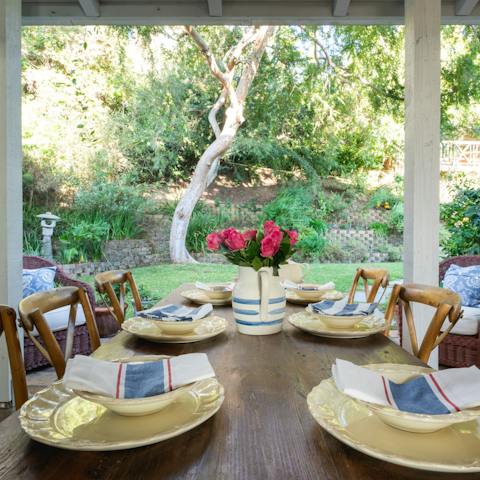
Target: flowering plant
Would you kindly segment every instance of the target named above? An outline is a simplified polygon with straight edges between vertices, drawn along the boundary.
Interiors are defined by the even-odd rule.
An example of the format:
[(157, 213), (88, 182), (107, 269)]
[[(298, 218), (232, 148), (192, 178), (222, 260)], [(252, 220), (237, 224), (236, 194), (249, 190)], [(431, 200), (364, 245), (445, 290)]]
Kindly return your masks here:
[(273, 267), (274, 275), (278, 275), (278, 267), (283, 264), (292, 256), (295, 251), (294, 247), (298, 240), (298, 232), (294, 230), (287, 230), (280, 227), (270, 220), (264, 223), (262, 231), (254, 230), (248, 230), (243, 233), (231, 227), (219, 232), (212, 232), (207, 237), (207, 245), (209, 250), (214, 251), (221, 251), (230, 262), (236, 265), (254, 268), (257, 272), (261, 267)]

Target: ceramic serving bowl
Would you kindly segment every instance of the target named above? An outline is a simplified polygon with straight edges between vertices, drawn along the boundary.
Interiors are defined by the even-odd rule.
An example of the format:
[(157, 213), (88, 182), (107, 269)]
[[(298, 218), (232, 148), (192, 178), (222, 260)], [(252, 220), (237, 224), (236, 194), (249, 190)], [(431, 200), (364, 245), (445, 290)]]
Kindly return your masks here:
[[(378, 416), (378, 418), (388, 425), (401, 430), (416, 433), (431, 433), (447, 427), (457, 423), (461, 423), (470, 421), (480, 416), (480, 407), (462, 410), (462, 411), (449, 414), (436, 415), (420, 414), (401, 411), (390, 407), (363, 402), (371, 412)], [(388, 373), (384, 376), (397, 383), (402, 383), (419, 376), (399, 366), (397, 372), (393, 375)]]
[(301, 284), (301, 288), (293, 289), (300, 298), (313, 301), (317, 300), (323, 297), (327, 290), (319, 290), (319, 284)]
[(211, 299), (216, 300), (224, 300), (229, 299), (232, 295), (232, 291), (231, 287), (225, 284), (208, 284), (209, 289), (203, 290), (207, 296)]
[[(75, 394), (84, 399), (103, 406), (115, 413), (124, 416), (142, 416), (152, 414), (158, 412), (172, 403), (180, 396), (187, 391), (191, 389), (194, 384), (191, 384), (163, 394), (143, 398), (117, 399), (98, 394), (78, 390), (74, 390)], [(124, 359), (119, 359), (116, 361), (124, 363), (157, 361), (169, 357), (165, 356), (138, 356)]]
[(307, 311), (311, 313), (313, 319), (319, 320), (329, 327), (335, 329), (348, 329), (363, 321), (369, 321), (373, 319), (374, 315), (365, 315), (343, 316), (339, 316), (327, 315), (315, 312), (312, 310), (311, 306), (307, 306)]
[(180, 335), (189, 333), (196, 329), (199, 325), (200, 326), (206, 317), (201, 319), (188, 321), (174, 320), (170, 321), (166, 320), (159, 320), (152, 318), (135, 317), (136, 319), (140, 318), (143, 320), (148, 320), (156, 323), (159, 329), (161, 329), (162, 333), (170, 335)]

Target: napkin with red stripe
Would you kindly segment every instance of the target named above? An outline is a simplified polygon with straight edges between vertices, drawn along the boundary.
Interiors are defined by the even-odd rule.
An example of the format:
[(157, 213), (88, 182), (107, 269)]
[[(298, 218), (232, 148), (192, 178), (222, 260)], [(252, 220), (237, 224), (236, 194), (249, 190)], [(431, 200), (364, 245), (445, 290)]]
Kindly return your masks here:
[(435, 415), (453, 413), (463, 409), (480, 405), (480, 370), (476, 367), (448, 369), (421, 375), (413, 379), (400, 384), (394, 382), (379, 373), (338, 358), (332, 368), (333, 377), (337, 387), (340, 391), (354, 398), (368, 402), (391, 407), (403, 411), (414, 413)]
[(215, 376), (214, 370), (210, 364), (207, 355), (203, 353), (193, 353), (150, 362), (134, 362), (126, 363), (105, 361), (81, 355), (76, 356), (68, 361), (62, 383), (68, 388), (121, 399), (149, 397), (162, 394), (191, 383)]

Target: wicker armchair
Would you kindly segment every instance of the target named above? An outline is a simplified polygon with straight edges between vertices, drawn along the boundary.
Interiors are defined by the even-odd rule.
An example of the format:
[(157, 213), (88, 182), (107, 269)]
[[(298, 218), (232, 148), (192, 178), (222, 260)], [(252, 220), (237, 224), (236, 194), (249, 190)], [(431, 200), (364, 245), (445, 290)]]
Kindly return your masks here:
[[(28, 269), (34, 269), (55, 266), (57, 267), (55, 281), (58, 285), (65, 286), (75, 286), (83, 288), (86, 292), (89, 298), (94, 313), (96, 308), (94, 289), (91, 286), (84, 282), (71, 278), (63, 271), (61, 267), (48, 260), (34, 256), (23, 256), (23, 268)], [(27, 371), (44, 366), (50, 365), (48, 361), (42, 355), (35, 346), (31, 340), (26, 337), (24, 340), (24, 353), (25, 367)], [(76, 325), (73, 343), (73, 353), (88, 355), (92, 351), (91, 349), (87, 325)], [(54, 335), (63, 350), (65, 348), (66, 336), (66, 329), (55, 331)]]
[[(462, 335), (450, 333), (439, 346), (439, 364), (452, 367), (466, 367), (474, 365), (480, 368), (480, 332), (474, 335)], [(480, 255), (478, 256), (458, 256), (449, 258), (441, 262), (439, 266), (439, 281), (442, 282), (447, 270), (452, 264), (464, 267), (475, 265), (480, 265)]]

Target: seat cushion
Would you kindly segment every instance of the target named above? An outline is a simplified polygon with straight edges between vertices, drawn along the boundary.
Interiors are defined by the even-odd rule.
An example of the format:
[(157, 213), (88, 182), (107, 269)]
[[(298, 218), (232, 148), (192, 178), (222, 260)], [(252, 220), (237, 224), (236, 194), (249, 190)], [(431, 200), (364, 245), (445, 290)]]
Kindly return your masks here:
[[(51, 330), (54, 332), (66, 329), (68, 325), (68, 322), (70, 307), (69, 305), (58, 309), (50, 311), (44, 315), (47, 322)], [(84, 325), (86, 322), (82, 306), (79, 303), (77, 310), (77, 315), (75, 325), (77, 326)], [(32, 333), (36, 336), (38, 336), (38, 332), (35, 328)]]
[(462, 267), (453, 264), (448, 268), (443, 281), (443, 287), (452, 290), (460, 295), (462, 299), (462, 305), (469, 307), (480, 307), (480, 265), (475, 265), (467, 267)]
[(54, 281), (56, 273), (56, 266), (46, 267), (35, 269), (22, 269), (22, 276), (23, 298), (27, 297), (35, 293), (49, 290), (54, 288)]
[[(469, 307), (467, 306), (462, 306), (463, 312), (464, 312), (463, 317), (457, 323), (453, 328), (450, 333), (460, 335), (474, 335), (478, 334), (478, 326), (480, 319), (480, 308)], [(447, 327), (448, 329), (449, 321), (450, 320), (446, 319), (443, 325), (442, 330), (443, 332)]]

